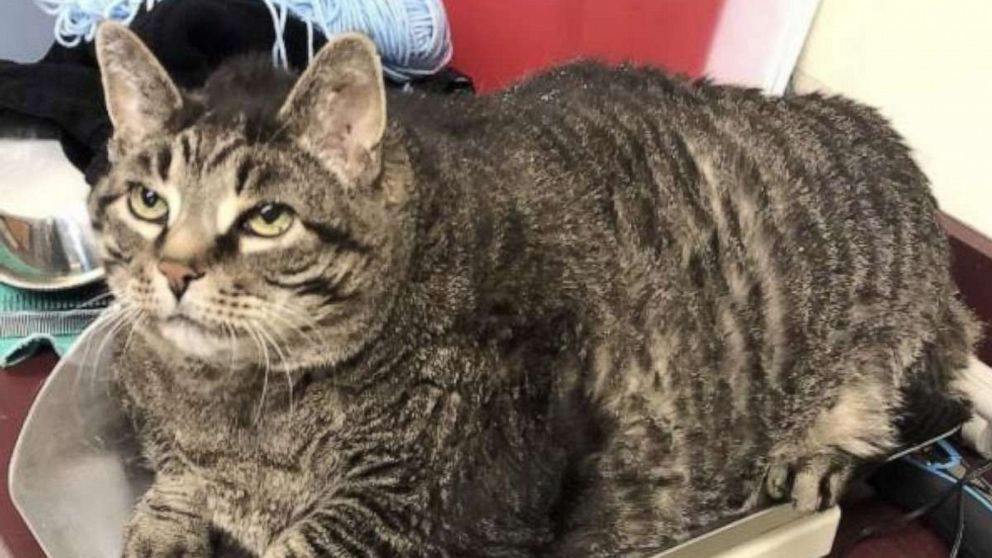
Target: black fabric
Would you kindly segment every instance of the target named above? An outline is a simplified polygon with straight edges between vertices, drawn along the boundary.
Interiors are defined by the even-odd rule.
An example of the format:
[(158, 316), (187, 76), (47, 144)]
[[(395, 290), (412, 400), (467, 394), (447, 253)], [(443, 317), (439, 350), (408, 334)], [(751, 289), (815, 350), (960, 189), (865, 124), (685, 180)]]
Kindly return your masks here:
[(970, 418), (971, 410), (968, 403), (960, 399), (948, 395), (946, 387), (929, 385), (925, 382), (915, 381), (901, 389), (902, 411), (897, 418), (896, 425), (902, 447), (915, 446), (944, 434), (960, 426)]
[[(0, 116), (7, 111), (53, 123), (61, 129), (62, 144), (68, 158), (85, 173), (88, 182), (94, 183), (106, 169), (105, 146), (112, 129), (105, 109), (99, 73), (92, 42), (68, 49), (56, 43), (39, 63), (21, 64), (0, 60)], [(275, 38), (271, 14), (264, 4), (257, 0), (167, 0), (148, 12), (140, 12), (130, 26), (148, 45), (179, 85), (188, 88), (199, 87), (216, 66), (230, 56), (253, 51), (271, 52)], [(290, 65), (297, 69), (305, 67), (308, 55), (306, 26), (301, 22), (290, 17), (284, 35)], [(457, 73), (443, 72), (414, 86), (440, 91), (459, 91), (471, 89), (471, 81)], [(316, 33), (315, 51), (325, 41)]]

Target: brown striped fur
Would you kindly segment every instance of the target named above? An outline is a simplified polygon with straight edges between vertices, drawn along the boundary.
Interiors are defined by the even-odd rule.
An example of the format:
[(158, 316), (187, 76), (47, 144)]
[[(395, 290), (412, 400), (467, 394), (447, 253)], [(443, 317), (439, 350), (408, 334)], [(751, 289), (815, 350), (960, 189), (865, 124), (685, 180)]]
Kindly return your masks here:
[[(124, 29), (104, 27), (98, 44), (108, 89), (134, 96), (109, 100), (112, 116), (148, 126), (121, 126), (112, 146), (113, 168), (93, 193), (91, 208), (105, 246), (109, 281), (135, 334), (117, 347), (120, 388), (157, 478), (129, 526), (126, 556), (210, 556), (218, 533), (251, 555), (273, 558), (332, 556), (646, 556), (776, 498), (790, 497), (805, 510), (833, 503), (856, 465), (880, 457), (900, 443), (894, 425), (902, 388), (924, 373), (937, 373), (945, 385), (966, 362), (976, 335), (972, 319), (957, 301), (947, 270), (947, 250), (928, 185), (901, 140), (875, 111), (842, 98), (815, 96), (768, 98), (754, 91), (671, 77), (655, 69), (574, 64), (533, 77), (505, 93), (477, 98), (400, 94), (389, 97), (386, 128), (379, 128), (374, 52), (355, 36), (332, 41), (301, 81), (309, 84), (280, 111), (295, 78), (248, 59), (226, 66), (198, 92), (163, 91), (163, 71)], [(268, 199), (291, 206), (302, 224), (290, 243), (259, 245), (238, 228), (240, 209)], [(133, 223), (123, 199), (134, 181), (150, 185), (184, 209), (156, 229)], [(154, 266), (160, 259), (181, 257), (204, 271), (177, 304)]]

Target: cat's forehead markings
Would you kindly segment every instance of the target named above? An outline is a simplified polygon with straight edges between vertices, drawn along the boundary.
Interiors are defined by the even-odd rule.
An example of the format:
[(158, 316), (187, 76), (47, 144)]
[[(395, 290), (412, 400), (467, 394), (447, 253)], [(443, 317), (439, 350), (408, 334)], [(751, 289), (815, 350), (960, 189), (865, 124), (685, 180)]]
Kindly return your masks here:
[(164, 183), (168, 183), (170, 174), (174, 171), (173, 164), (174, 162), (172, 146), (167, 144), (161, 146), (154, 152), (155, 170), (157, 177)]
[(204, 172), (211, 172), (228, 162), (246, 143), (242, 137), (235, 136), (229, 139), (219, 141), (207, 159), (204, 168)]
[(189, 165), (192, 161), (194, 152), (193, 151), (193, 141), (194, 131), (189, 129), (182, 132), (177, 138), (183, 163)]

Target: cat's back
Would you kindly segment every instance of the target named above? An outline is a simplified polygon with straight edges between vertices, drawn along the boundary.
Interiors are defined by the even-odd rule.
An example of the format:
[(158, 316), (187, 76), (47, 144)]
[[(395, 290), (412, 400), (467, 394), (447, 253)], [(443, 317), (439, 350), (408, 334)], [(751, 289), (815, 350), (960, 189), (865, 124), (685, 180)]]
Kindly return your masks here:
[[(790, 350), (821, 356), (870, 337), (899, 347), (899, 353), (914, 354), (948, 314), (954, 290), (947, 268), (947, 247), (927, 180), (912, 159), (902, 139), (875, 110), (845, 98), (821, 96), (769, 97), (758, 91), (672, 76), (655, 69), (578, 63), (540, 74), (489, 100), (489, 132), (501, 152), (540, 163), (520, 166), (535, 179), (514, 181), (519, 197), (546, 196), (550, 189), (564, 211), (589, 210), (591, 226), (609, 226), (623, 267), (657, 279), (655, 290), (683, 293), (669, 298), (684, 307), (716, 307), (724, 302), (762, 314), (768, 331), (788, 331), (777, 342), (788, 341)], [(566, 217), (553, 214), (548, 222), (563, 222)]]
[[(769, 226), (780, 244), (823, 262), (825, 268), (856, 270), (882, 287), (885, 296), (894, 295), (887, 280), (874, 272), (899, 275), (892, 265), (914, 266), (902, 257), (920, 259), (938, 274), (944, 274), (946, 245), (936, 219), (936, 205), (926, 180), (900, 136), (875, 109), (842, 97), (815, 95), (775, 97), (747, 88), (714, 85), (705, 80), (692, 80), (653, 68), (635, 67), (610, 68), (596, 63), (576, 63), (538, 75), (497, 97), (504, 133), (527, 136), (512, 143), (545, 151), (545, 157), (565, 157), (586, 175), (599, 177), (584, 186), (597, 191), (602, 188), (621, 204), (625, 195), (601, 183), (608, 177), (664, 207), (686, 213), (683, 221), (659, 214), (660, 235), (677, 234), (680, 227), (724, 228), (727, 235), (739, 237), (758, 225)], [(571, 182), (568, 187), (582, 187), (585, 181)]]
[[(907, 202), (918, 206), (923, 214), (935, 209), (926, 179), (915, 164), (901, 138), (876, 110), (843, 97), (815, 95), (771, 97), (757, 90), (731, 86), (717, 86), (705, 80), (693, 80), (648, 67), (610, 67), (594, 62), (578, 62), (535, 74), (503, 92), (477, 97), (396, 96), (391, 107), (394, 117), (408, 123), (444, 151), (501, 164), (524, 155), (568, 174), (601, 175), (636, 172), (638, 163), (653, 166), (655, 182), (681, 188), (695, 181), (694, 172), (706, 165), (719, 165), (723, 171), (737, 173), (735, 180), (746, 181), (746, 173), (759, 172), (767, 189), (809, 194), (823, 202), (871, 198), (876, 205)], [(574, 188), (595, 187), (592, 183), (569, 181)], [(627, 168), (607, 168), (620, 163)]]
[(583, 61), (540, 73), (501, 93), (475, 98), (439, 99), (406, 97), (399, 105), (398, 118), (412, 123), (441, 173), (465, 181), (468, 187), (533, 208), (536, 229), (544, 222), (552, 233), (564, 222), (584, 222), (590, 230), (608, 229), (626, 254), (649, 252), (687, 266), (691, 258), (735, 258), (743, 274), (786, 283), (784, 289), (805, 295), (794, 303), (807, 321), (827, 307), (861, 304), (905, 311), (907, 323), (921, 311), (915, 302), (925, 290), (939, 293), (933, 304), (942, 304), (952, 290), (947, 271), (946, 243), (936, 218), (936, 206), (927, 182), (897, 132), (873, 109), (842, 97), (819, 96), (769, 97), (754, 89), (715, 85), (643, 67), (611, 67)]

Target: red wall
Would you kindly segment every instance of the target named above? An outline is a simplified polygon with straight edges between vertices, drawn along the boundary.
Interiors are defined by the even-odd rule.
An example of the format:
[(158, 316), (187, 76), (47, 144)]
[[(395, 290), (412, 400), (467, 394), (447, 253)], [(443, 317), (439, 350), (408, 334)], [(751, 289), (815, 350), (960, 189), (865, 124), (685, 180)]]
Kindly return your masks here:
[(697, 75), (702, 71), (724, 0), (445, 0), (452, 31), (454, 50), (454, 66), (471, 76), (480, 92), (496, 89), (522, 76), (549, 65), (583, 56), (600, 58), (612, 62), (630, 61), (655, 63), (674, 71)]

